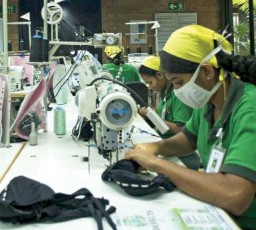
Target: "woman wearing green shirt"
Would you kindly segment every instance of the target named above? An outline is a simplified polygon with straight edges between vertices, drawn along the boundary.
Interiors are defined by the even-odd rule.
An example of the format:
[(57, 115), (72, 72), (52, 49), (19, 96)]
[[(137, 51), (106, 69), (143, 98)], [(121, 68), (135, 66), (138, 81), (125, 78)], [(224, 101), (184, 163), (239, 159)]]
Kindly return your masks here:
[[(191, 119), (187, 122), (183, 131), (170, 138), (154, 143), (140, 144), (126, 154), (126, 158), (135, 160), (143, 167), (149, 170), (165, 174), (179, 189), (196, 198), (222, 208), (232, 215), (239, 225), (245, 229), (255, 229), (256, 225), (256, 105), (256, 59), (252, 56), (247, 57), (235, 56), (231, 54), (232, 46), (223, 36), (207, 28), (197, 25), (191, 25), (176, 30), (168, 39), (160, 55), (161, 66), (167, 77), (173, 83), (175, 95), (182, 101), (194, 109)], [(204, 168), (204, 172), (184, 168), (158, 157), (159, 154), (166, 156), (175, 155), (179, 156), (190, 153), (197, 148)]]
[(106, 46), (104, 51), (110, 62), (106, 64), (103, 64), (103, 70), (106, 70), (111, 73), (111, 74), (114, 78), (115, 79), (120, 81), (124, 83), (135, 82), (141, 82), (140, 77), (138, 71), (133, 65), (125, 63), (122, 59), (123, 57), (123, 47), (117, 46)]
[[(144, 60), (142, 64), (139, 68), (139, 73), (142, 78), (150, 89), (160, 93), (160, 99), (158, 103), (157, 110), (158, 115), (162, 118), (169, 127), (169, 132), (166, 134), (160, 136), (163, 138), (167, 138), (181, 131), (184, 124), (188, 121), (191, 116), (193, 110), (178, 99), (174, 94), (172, 84), (166, 77), (165, 74), (160, 71), (160, 56), (149, 56)], [(142, 116), (146, 117), (147, 111), (145, 107), (142, 107), (139, 111)]]

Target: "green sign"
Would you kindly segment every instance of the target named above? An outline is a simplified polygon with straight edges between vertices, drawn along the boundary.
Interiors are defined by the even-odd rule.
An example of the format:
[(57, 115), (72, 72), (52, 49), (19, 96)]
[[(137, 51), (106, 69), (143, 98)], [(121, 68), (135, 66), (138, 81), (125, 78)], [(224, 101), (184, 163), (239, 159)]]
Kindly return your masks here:
[(184, 11), (185, 9), (185, 3), (181, 2), (169, 2), (168, 5), (168, 9), (171, 11)]
[[(15, 13), (16, 13), (16, 6), (14, 5), (9, 5), (8, 4), (7, 9), (8, 14)], [(1, 5), (0, 8), (0, 13), (3, 13), (3, 10)]]

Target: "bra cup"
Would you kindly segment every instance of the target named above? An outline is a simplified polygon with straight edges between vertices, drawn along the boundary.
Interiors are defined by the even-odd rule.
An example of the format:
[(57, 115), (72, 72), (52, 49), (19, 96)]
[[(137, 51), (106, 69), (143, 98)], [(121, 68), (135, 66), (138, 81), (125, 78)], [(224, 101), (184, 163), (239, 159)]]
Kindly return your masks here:
[(168, 180), (166, 176), (162, 174), (158, 174), (157, 176), (152, 179), (144, 179), (141, 174), (138, 173), (139, 166), (136, 162), (129, 160), (120, 160), (105, 170), (102, 175), (102, 181), (113, 181), (117, 183), (126, 193), (132, 196), (141, 196), (154, 193), (162, 189), (163, 188), (168, 191), (172, 191), (175, 187), (173, 183)]

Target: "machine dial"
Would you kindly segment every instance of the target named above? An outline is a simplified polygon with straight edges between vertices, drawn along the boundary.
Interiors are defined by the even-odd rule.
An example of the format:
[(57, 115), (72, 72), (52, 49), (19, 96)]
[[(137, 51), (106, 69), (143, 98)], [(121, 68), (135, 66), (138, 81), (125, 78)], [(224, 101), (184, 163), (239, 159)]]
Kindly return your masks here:
[(105, 39), (105, 43), (108, 45), (114, 45), (115, 43), (115, 37), (113, 36), (107, 36)]

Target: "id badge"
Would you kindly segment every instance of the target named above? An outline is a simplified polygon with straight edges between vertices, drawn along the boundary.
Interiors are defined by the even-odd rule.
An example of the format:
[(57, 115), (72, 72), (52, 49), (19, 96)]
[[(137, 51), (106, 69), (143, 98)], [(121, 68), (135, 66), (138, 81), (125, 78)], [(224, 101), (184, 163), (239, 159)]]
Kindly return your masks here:
[(166, 107), (165, 105), (162, 111), (161, 117), (164, 121), (165, 120), (166, 114)]
[(226, 149), (220, 146), (214, 145), (213, 145), (210, 157), (206, 170), (207, 173), (218, 173), (222, 165), (224, 158), (226, 150)]

